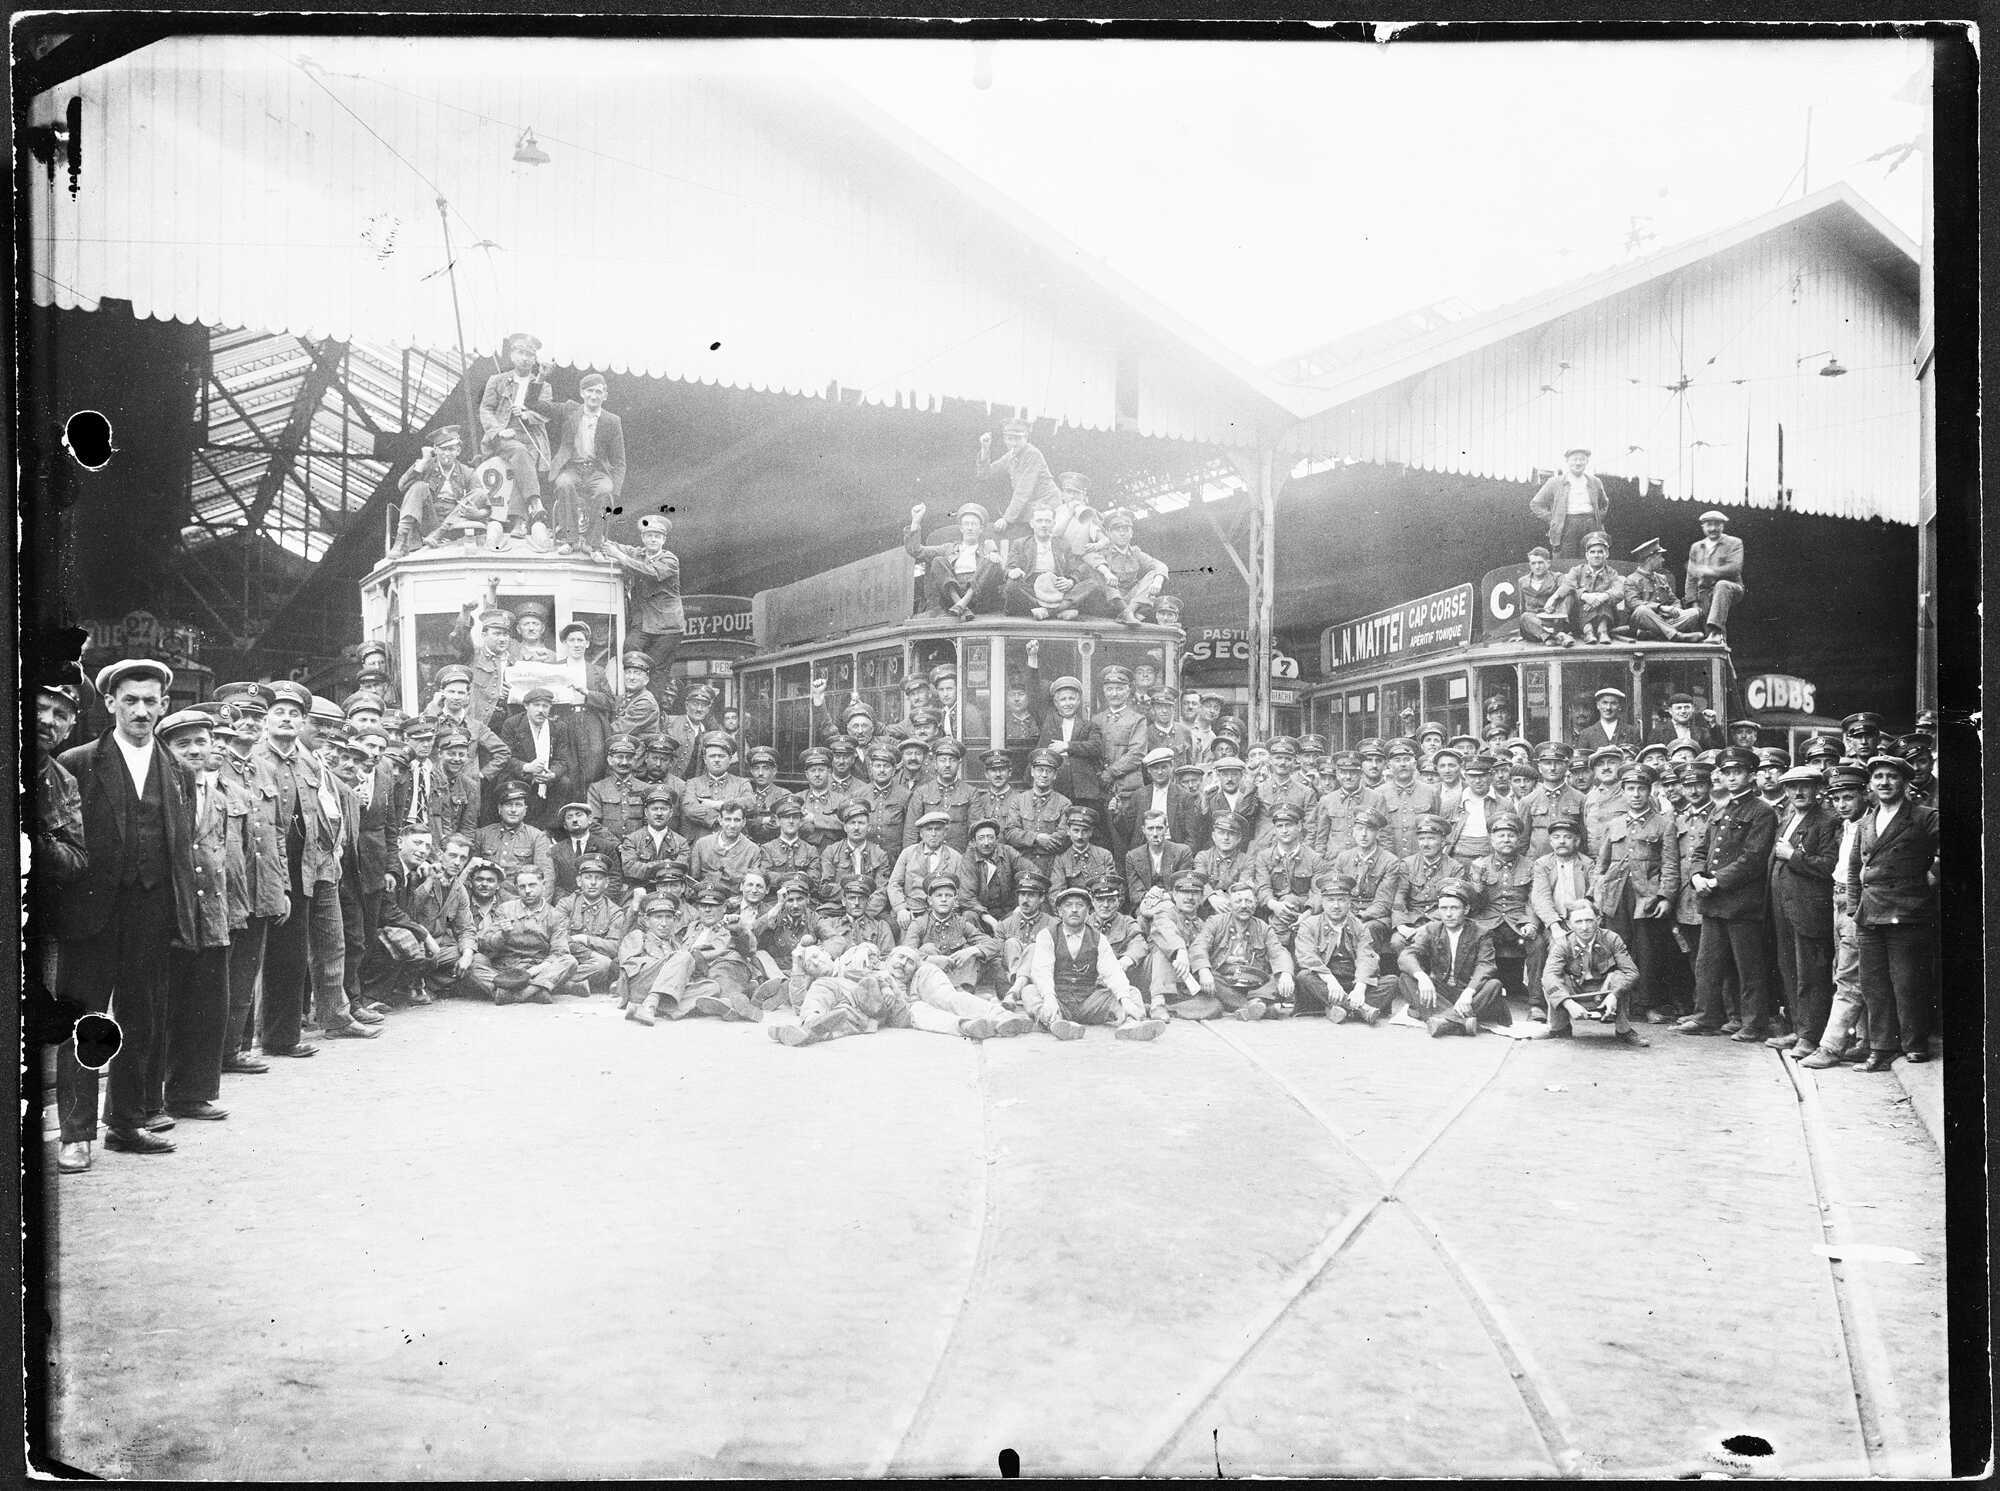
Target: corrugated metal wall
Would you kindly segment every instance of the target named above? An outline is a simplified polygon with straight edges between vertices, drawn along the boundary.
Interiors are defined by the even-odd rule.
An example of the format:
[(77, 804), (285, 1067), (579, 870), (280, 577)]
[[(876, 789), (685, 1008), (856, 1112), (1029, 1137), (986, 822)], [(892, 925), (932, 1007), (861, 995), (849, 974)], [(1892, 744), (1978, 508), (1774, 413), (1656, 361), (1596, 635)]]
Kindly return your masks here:
[[(1454, 360), (1311, 420), (1287, 442), (1298, 451), (1516, 481), (1559, 465), (1566, 445), (1588, 444), (1599, 472), (1660, 481), (1669, 496), (1706, 504), (1778, 507), (1822, 515), (1914, 522), (1918, 477), (1918, 401), (1911, 360), (1917, 328), (1916, 300), (1887, 283), (1825, 230), (1802, 222)], [(1825, 355), (1829, 351), (1849, 370), (1843, 377), (1820, 377)]]
[[(1120, 341), (1110, 312), (1061, 282), (1049, 256), (769, 70), (739, 44), (425, 42), (198, 37), (161, 42), (38, 99), (40, 118), (81, 94), (86, 155), (77, 200), (58, 189), (52, 218), (34, 233), (37, 298), (67, 307), (124, 297), (141, 316), (439, 349), (457, 345), (437, 194), (448, 197), (466, 344), (477, 356), (517, 328), (536, 331), (548, 362), (819, 396), (836, 383), (876, 401), (925, 406), (944, 396), (985, 400), (1078, 426), (1113, 427)], [(1138, 430), (1178, 438), (1224, 439), (1243, 419), (1183, 356), (1139, 362)], [(549, 165), (512, 160), (521, 127), (532, 126)]]

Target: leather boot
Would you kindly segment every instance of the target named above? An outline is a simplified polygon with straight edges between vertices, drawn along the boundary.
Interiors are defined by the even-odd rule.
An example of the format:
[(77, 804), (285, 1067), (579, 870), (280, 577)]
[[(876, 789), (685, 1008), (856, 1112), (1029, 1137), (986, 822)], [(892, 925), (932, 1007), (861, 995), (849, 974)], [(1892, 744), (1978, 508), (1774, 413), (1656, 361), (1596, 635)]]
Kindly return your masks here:
[(398, 555), (406, 555), (413, 552), (419, 544), (415, 518), (404, 517), (400, 519), (393, 552)]

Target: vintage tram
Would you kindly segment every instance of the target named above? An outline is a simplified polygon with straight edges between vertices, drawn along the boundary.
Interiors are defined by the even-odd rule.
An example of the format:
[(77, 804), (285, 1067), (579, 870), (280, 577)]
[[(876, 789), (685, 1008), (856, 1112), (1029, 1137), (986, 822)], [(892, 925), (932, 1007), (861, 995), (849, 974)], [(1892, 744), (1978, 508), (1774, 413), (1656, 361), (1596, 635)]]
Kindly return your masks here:
[(1597, 717), (1595, 694), (1611, 686), (1626, 694), (1625, 713), (1645, 736), (1665, 718), (1669, 697), (1683, 691), (1724, 722), (1737, 701), (1730, 649), (1721, 642), (1618, 641), (1557, 647), (1529, 639), (1519, 631), (1518, 567), (1489, 572), (1477, 586), (1467, 583), (1325, 629), (1321, 642), (1321, 681), (1309, 692), (1308, 729), (1324, 735), (1333, 749), (1351, 749), (1365, 739), (1412, 735), (1425, 723), (1441, 724), (1448, 735), (1485, 736), (1492, 725), (1534, 741), (1575, 739)]

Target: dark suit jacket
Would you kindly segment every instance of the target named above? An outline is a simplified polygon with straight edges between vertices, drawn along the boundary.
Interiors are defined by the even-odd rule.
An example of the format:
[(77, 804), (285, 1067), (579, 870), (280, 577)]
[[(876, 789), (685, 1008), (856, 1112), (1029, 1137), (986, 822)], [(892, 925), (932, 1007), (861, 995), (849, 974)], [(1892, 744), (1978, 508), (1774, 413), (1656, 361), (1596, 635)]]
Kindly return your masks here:
[(1637, 750), (1641, 744), (1640, 733), (1630, 718), (1620, 717), (1615, 731), (1607, 732), (1601, 719), (1595, 720), (1585, 729), (1578, 733), (1576, 744), (1588, 751), (1594, 751), (1606, 746), (1617, 746)]
[[(125, 867), (126, 806), (131, 790), (129, 775), (122, 783), (112, 773), (124, 774), (127, 767), (108, 731), (96, 740), (62, 752), (56, 760), (74, 776), (80, 794), (87, 861), (80, 876), (62, 885), (59, 895), (58, 934), (64, 938), (85, 938), (102, 934), (118, 914), (120, 881)], [(193, 804), (190, 778), (161, 743), (154, 746), (154, 770), (159, 772), (170, 881), (175, 905), (177, 939), (185, 947), (199, 946), (199, 920), (193, 838)]]
[(1753, 789), (1718, 807), (1710, 816), (1705, 837), (1695, 845), (1692, 872), (1716, 877), (1714, 889), (1697, 896), (1702, 916), (1733, 920), (1765, 920), (1768, 914), (1768, 867), (1777, 830), (1777, 816)]
[[(1242, 801), (1234, 810), (1246, 823), (1241, 845), (1247, 850), (1263, 825), (1264, 804), (1255, 787), (1246, 781), (1246, 790)], [(1211, 832), (1215, 818), (1224, 811), (1229, 810), (1223, 792), (1218, 788), (1202, 794), (1201, 807), (1205, 825)], [(1329, 844), (1326, 852), (1330, 855), (1352, 846), (1348, 844)]]
[[(611, 477), (614, 496), (621, 494), (626, 472), (626, 457), (620, 417), (607, 410), (599, 410), (595, 442), (595, 458)], [(560, 473), (565, 466), (578, 459), (575, 449), (577, 429), (585, 410), (581, 402), (566, 402), (554, 406), (560, 411), (559, 418), (552, 422), (552, 439), (555, 446), (551, 469), (553, 473)]]
[[(1789, 835), (1795, 848), (1790, 860), (1778, 857), (1774, 852), (1771, 862), (1771, 891), (1775, 916), (1780, 912), (1799, 934), (1829, 942), (1835, 937), (1832, 909), (1832, 874), (1838, 855), (1844, 820), (1821, 804), (1815, 804), (1806, 811), (1796, 831)], [(1785, 836), (1781, 820), (1780, 836)]]
[(556, 775), (547, 785), (547, 801), (540, 804), (532, 790), (537, 784), (525, 775), (522, 768), (535, 757), (527, 715), (521, 714), (505, 720), (498, 733), (513, 757), (505, 775), (527, 781), (530, 787), (530, 819), (541, 827), (567, 801), (582, 791), (587, 784), (579, 783), (574, 743), (566, 720), (556, 716), (550, 718), (550, 764)]
[[(1003, 573), (1019, 568), (1025, 576), (1032, 577), (1035, 542), (1031, 533), (1008, 541), (1003, 552), (1002, 567)], [(1072, 579), (1082, 579), (1090, 573), (1065, 539), (1052, 537), (1051, 544), (1058, 576)]]
[(1854, 855), (1850, 856), (1848, 891), (1858, 925), (1927, 925), (1935, 919), (1934, 892), (1926, 878), (1938, 854), (1938, 820), (1935, 808), (1906, 801), (1878, 838), (1875, 826), (1875, 809), (1871, 805), (1862, 819)]
[(1126, 854), (1122, 866), (1128, 907), (1136, 908), (1148, 889), (1156, 885), (1171, 887), (1173, 879), (1184, 870), (1192, 869), (1195, 851), (1188, 844), (1170, 839), (1162, 848), (1162, 868), (1157, 874), (1153, 869), (1150, 846), (1142, 840)]
[[(1689, 726), (1696, 740), (1696, 750), (1719, 749), (1724, 745), (1722, 733), (1718, 728), (1709, 725), (1698, 717)], [(1672, 721), (1668, 720), (1655, 728), (1646, 738), (1645, 745), (1661, 744), (1672, 747), (1677, 739)]]
[(385, 761), (376, 764), (370, 803), (359, 811), (358, 859), (362, 891), (371, 892), (382, 887), (384, 877), (395, 865), (397, 857), (395, 840), (409, 808), (409, 785), (392, 764)]
[[(1209, 844), (1208, 818), (1201, 795), (1173, 783), (1167, 790), (1168, 840), (1190, 846), (1191, 852)], [(1142, 783), (1137, 789), (1127, 795), (1116, 816), (1115, 830), (1126, 844), (1136, 846), (1143, 838), (1143, 815), (1151, 803), (1153, 790), (1150, 784)]]
[[(552, 855), (555, 867), (557, 889), (560, 894), (567, 894), (576, 889), (576, 870), (579, 856), (573, 848), (570, 835), (559, 833), (554, 836)], [(587, 837), (584, 853), (602, 855), (608, 862), (612, 877), (622, 876), (622, 860), (618, 842), (600, 829), (592, 829)]]
[[(510, 365), (487, 379), (479, 407), (481, 448), (490, 450), (493, 437), (505, 431), (512, 419), (512, 401), (515, 376)], [(538, 377), (529, 386), (526, 407), (552, 419), (556, 413), (547, 381)]]
[(1442, 921), (1427, 921), (1399, 957), (1398, 966), (1403, 972), (1414, 973), (1420, 968), (1430, 976), (1442, 997), (1454, 1000), (1469, 987), (1476, 987), (1486, 980), (1497, 976), (1497, 965), (1490, 934), (1481, 931), (1469, 920), (1462, 925), (1456, 962), (1447, 967), (1448, 935)]
[(1711, 587), (1716, 580), (1725, 579), (1741, 584), (1744, 547), (1742, 539), (1726, 533), (1718, 537), (1711, 548), (1705, 537), (1691, 545), (1685, 573), (1685, 596), (1691, 605), (1699, 593)]
[[(1055, 776), (1054, 789), (1075, 803), (1085, 803), (1102, 809), (1105, 792), (1103, 769), (1105, 761), (1105, 744), (1101, 728), (1080, 712), (1076, 717), (1069, 749)], [(1061, 737), (1061, 717), (1052, 712), (1044, 718), (1036, 748), (1044, 748)]]

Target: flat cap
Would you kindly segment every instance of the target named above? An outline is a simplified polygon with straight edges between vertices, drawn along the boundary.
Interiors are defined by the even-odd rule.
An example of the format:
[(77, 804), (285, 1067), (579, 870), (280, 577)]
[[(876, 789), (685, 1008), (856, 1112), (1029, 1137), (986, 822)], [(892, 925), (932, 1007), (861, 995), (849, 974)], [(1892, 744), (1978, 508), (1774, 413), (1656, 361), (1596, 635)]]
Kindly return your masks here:
[(110, 698), (121, 681), (137, 678), (150, 679), (159, 683), (163, 691), (171, 690), (173, 678), (172, 670), (166, 663), (153, 659), (135, 658), (115, 661), (99, 670), (94, 679), (94, 686), (100, 697)]
[(1246, 763), (1238, 756), (1230, 751), (1210, 763), (1216, 771), (1242, 771), (1246, 769)]
[(1157, 764), (1171, 764), (1175, 759), (1175, 752), (1171, 746), (1157, 746), (1147, 751), (1142, 758), (1142, 767)]
[(545, 687), (537, 686), (529, 689), (523, 694), (522, 701), (523, 705), (538, 703), (547, 703), (552, 704), (556, 701), (553, 691)]
[(1816, 788), (1825, 785), (1826, 777), (1821, 768), (1809, 765), (1799, 765), (1786, 770), (1780, 778), (1781, 785), (1804, 785)]
[(167, 714), (154, 728), (155, 737), (163, 740), (192, 729), (213, 729), (217, 721), (205, 710), (189, 707)]
[(1608, 760), (1624, 761), (1625, 752), (1619, 746), (1605, 745), (1592, 750), (1587, 757), (1587, 765), (1593, 768), (1601, 761)]
[(1054, 895), (1053, 900), (1055, 904), (1060, 905), (1067, 901), (1074, 899), (1080, 899), (1088, 903), (1091, 899), (1091, 894), (1084, 886), (1074, 883), (1066, 885)]
[(1593, 698), (1614, 697), (1622, 701), (1627, 697), (1624, 691), (1613, 686), (1605, 686), (1594, 691)]
[(949, 826), (951, 822), (951, 814), (942, 810), (933, 810), (923, 814), (917, 818), (915, 826), (920, 829), (932, 826)]
[(1700, 514), (1697, 521), (1702, 522), (1712, 521), (1726, 524), (1728, 519), (1726, 514), (1718, 510), (1710, 509)]
[(1899, 755), (1883, 752), (1870, 757), (1866, 764), (1871, 777), (1876, 770), (1886, 769), (1894, 770), (1907, 779), (1915, 776), (1915, 768), (1908, 760)]
[(592, 803), (585, 800), (579, 800), (562, 804), (559, 810), (559, 814), (567, 814), (572, 811), (578, 811), (593, 817), (597, 816), (597, 807)]
[(1081, 680), (1071, 675), (1062, 675), (1053, 681), (1050, 686), (1051, 694), (1066, 689), (1070, 689), (1080, 693), (1084, 690)]

